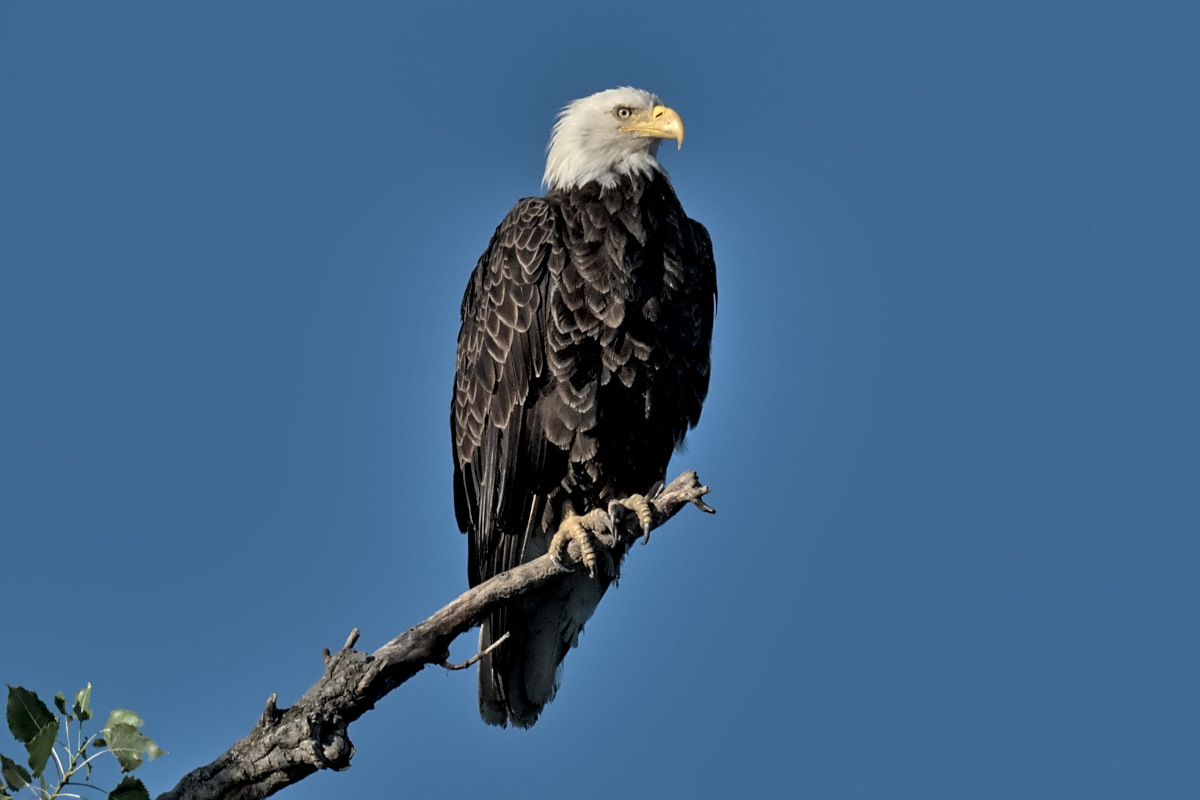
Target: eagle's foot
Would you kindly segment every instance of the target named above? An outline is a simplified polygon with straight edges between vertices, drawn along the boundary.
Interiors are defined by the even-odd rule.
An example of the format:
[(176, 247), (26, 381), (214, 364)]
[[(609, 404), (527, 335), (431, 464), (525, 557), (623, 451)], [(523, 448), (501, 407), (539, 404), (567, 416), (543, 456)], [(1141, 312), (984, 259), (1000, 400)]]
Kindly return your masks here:
[(580, 551), (580, 562), (586, 567), (590, 577), (595, 577), (598, 560), (596, 548), (600, 542), (596, 535), (603, 531), (611, 535), (613, 530), (609, 515), (602, 509), (596, 509), (581, 517), (570, 512), (564, 519), (549, 546), (549, 553), (556, 566), (562, 571), (571, 571), (565, 564), (568, 560), (568, 551), (571, 541), (575, 541)]
[(619, 510), (627, 509), (636, 515), (643, 534), (643, 544), (648, 543), (652, 524), (652, 511), (649, 501), (663, 490), (660, 483), (651, 492), (649, 497), (638, 494), (631, 495), (623, 500), (614, 501), (609, 504), (608, 518), (610, 529), (614, 531), (618, 529), (618, 514)]

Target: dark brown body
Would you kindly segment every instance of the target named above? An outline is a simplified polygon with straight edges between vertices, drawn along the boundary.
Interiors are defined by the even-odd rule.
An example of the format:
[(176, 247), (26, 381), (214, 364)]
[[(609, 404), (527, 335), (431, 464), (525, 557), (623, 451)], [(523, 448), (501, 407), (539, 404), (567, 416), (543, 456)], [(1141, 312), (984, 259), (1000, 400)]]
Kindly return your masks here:
[[(625, 178), (606, 190), (596, 184), (521, 200), (499, 227), (472, 274), (463, 302), (451, 420), (456, 514), (460, 528), (470, 536), (468, 577), (471, 586), (544, 553), (564, 514), (605, 506), (608, 501), (644, 492), (663, 479), (671, 454), (698, 420), (709, 381), (710, 344), (716, 297), (715, 269), (708, 232), (685, 215), (665, 175)], [(483, 625), (483, 646), (510, 630), (513, 639), (480, 663), (480, 712), (488, 723), (530, 726), (555, 692), (557, 668), (617, 573), (620, 563), (602, 563), (595, 578), (575, 572), (536, 595), (511, 604)]]

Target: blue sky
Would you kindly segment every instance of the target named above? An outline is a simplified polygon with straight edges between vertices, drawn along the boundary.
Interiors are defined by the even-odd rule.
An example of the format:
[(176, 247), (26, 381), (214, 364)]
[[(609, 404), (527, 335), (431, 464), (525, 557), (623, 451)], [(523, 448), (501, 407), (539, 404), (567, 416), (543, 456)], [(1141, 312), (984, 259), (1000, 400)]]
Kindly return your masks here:
[(158, 793), (247, 733), (272, 691), (289, 705), (321, 674), (320, 654), (357, 626), (372, 649), (442, 606), (465, 587), (465, 542), (453, 524), (447, 417), (461, 289), (494, 228), (518, 197), (538, 193), (548, 128), (562, 103), (625, 83), (655, 91), (685, 118), (688, 141), (663, 158), (688, 213), (710, 228), (721, 288), (710, 399), (677, 469), (694, 468), (712, 487), (716, 518), (687, 511), (635, 552), (568, 661), (560, 695), (531, 732), (495, 731), (477, 720), (473, 675), (426, 670), (350, 729), (358, 751), (347, 773), (314, 775), (282, 796), (695, 797), (1194, 797), (1199, 792), (1200, 350), (1200, 11), (1191, 3), (749, 3), (455, 4), (412, 11), (397, 3), (7, 4), (0, 6), (0, 398), (1, 679), (51, 695), (93, 682), (95, 706), (134, 708), (169, 754), (139, 773)]

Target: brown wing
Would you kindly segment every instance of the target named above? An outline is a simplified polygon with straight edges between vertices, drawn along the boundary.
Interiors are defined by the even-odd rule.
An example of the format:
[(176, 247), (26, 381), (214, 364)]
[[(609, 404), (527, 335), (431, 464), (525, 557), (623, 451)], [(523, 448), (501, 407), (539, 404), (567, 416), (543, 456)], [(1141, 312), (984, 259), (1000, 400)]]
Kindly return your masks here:
[(692, 219), (687, 219), (695, 256), (696, 269), (700, 286), (690, 318), (690, 346), (686, 348), (692, 358), (685, 368), (685, 374), (690, 376), (689, 386), (690, 392), (684, 400), (688, 427), (695, 427), (700, 417), (701, 407), (707, 394), (710, 375), (711, 342), (718, 296), (715, 261), (710, 234), (702, 224)]
[(546, 367), (544, 335), (548, 288), (552, 274), (560, 272), (564, 255), (555, 208), (540, 197), (522, 199), (500, 225), (473, 272), (463, 299), (451, 417), (456, 517), (461, 530), (469, 534), (468, 582), (473, 586), (520, 563), (522, 550), (534, 523), (542, 515), (545, 493), (562, 477), (546, 475), (547, 446), (542, 424), (535, 419), (535, 403)]

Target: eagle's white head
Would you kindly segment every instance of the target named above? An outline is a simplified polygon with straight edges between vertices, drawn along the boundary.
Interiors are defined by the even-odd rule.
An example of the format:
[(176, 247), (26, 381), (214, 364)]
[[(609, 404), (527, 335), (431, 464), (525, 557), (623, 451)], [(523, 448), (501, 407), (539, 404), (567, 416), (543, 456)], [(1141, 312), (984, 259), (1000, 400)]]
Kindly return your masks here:
[(619, 176), (645, 174), (663, 170), (656, 157), (660, 139), (675, 139), (681, 147), (684, 135), (683, 121), (676, 112), (664, 106), (656, 95), (629, 86), (600, 92), (572, 102), (562, 109), (552, 131), (543, 183), (553, 189), (571, 189), (595, 181), (606, 188), (614, 185)]

